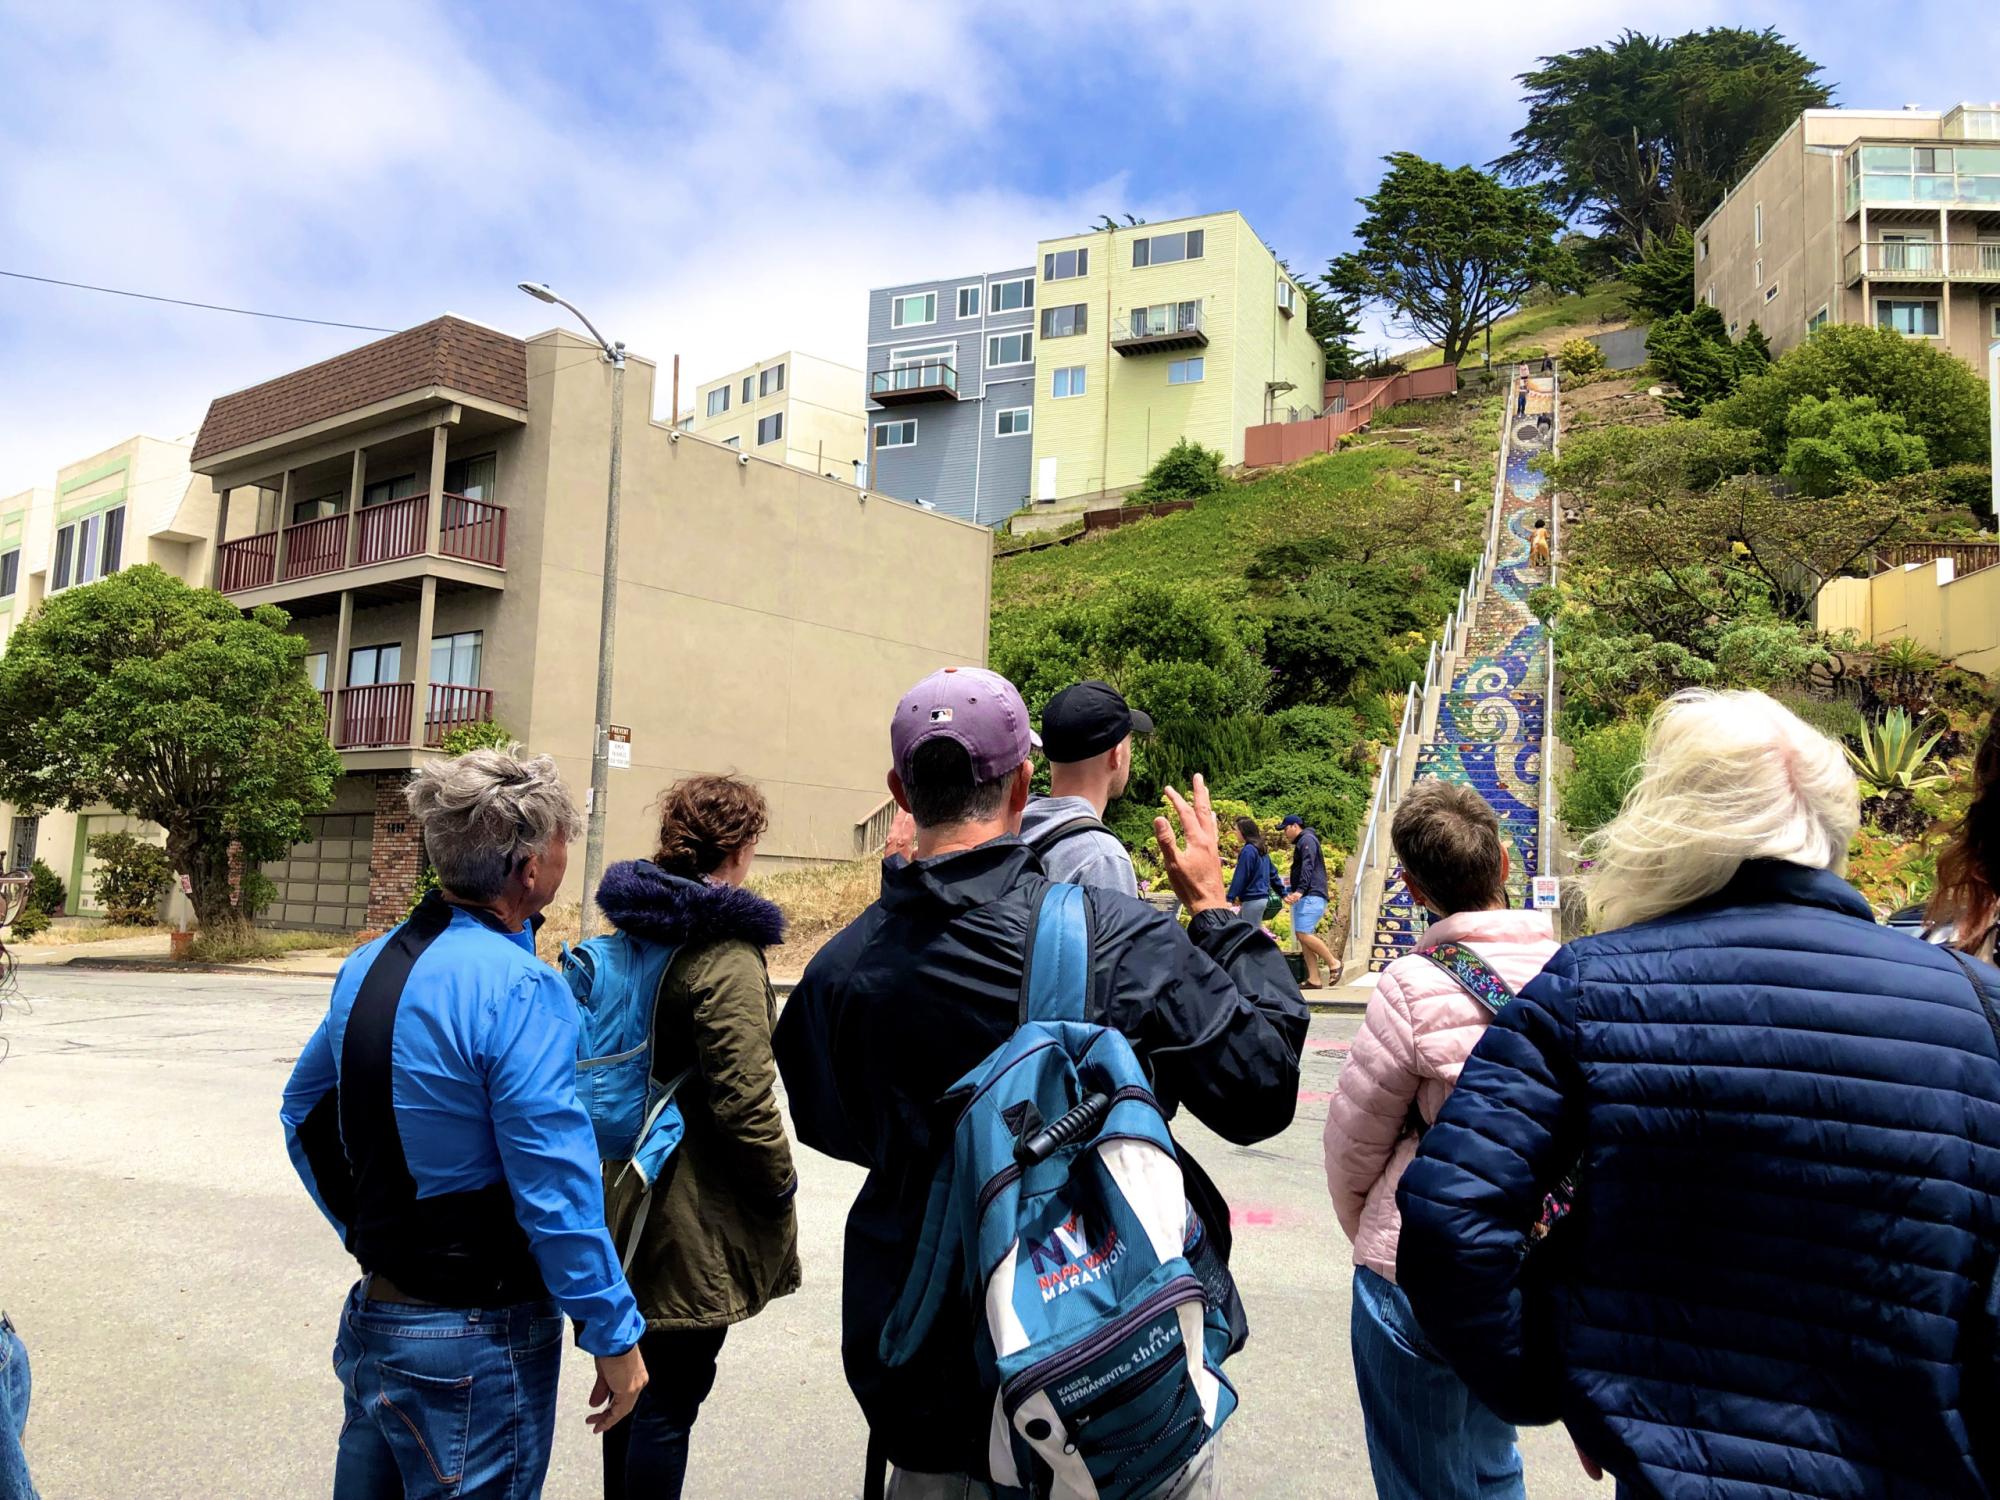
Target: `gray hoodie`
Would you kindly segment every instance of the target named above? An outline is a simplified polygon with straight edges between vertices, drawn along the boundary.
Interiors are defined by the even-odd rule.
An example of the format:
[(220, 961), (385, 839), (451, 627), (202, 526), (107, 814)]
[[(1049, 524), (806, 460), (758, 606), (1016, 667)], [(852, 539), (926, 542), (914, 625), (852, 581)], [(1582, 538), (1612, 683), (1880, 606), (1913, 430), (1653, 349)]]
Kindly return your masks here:
[[(1091, 831), (1068, 835), (1038, 857), (1045, 874), (1054, 880), (1111, 890), (1130, 896), (1137, 896), (1137, 877), (1129, 854), (1119, 841), (1107, 832)], [(1079, 797), (1039, 797), (1031, 800), (1024, 812), (1021, 831), (1022, 840), (1032, 846), (1038, 834), (1079, 818), (1101, 816), (1089, 802)]]

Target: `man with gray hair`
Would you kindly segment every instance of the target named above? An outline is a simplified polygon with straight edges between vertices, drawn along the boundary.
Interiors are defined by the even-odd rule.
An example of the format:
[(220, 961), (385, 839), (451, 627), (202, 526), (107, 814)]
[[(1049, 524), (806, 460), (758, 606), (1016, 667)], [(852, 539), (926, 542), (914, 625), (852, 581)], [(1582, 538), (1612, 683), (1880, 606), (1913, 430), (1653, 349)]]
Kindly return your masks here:
[(601, 1433), (629, 1413), (647, 1377), (637, 1346), (645, 1326), (605, 1226), (598, 1151), (574, 1084), (578, 1021), (569, 988), (534, 952), (534, 927), (561, 883), (581, 819), (550, 758), (483, 750), (423, 766), (406, 793), (440, 884), (396, 930), (350, 955), (337, 978), (329, 1011), (300, 1056), (281, 1108), (289, 1155), (315, 1202), (340, 1233), (364, 1274), (348, 1296), (333, 1355), (347, 1406), (336, 1458), (334, 1500), (538, 1493), (550, 1457), (565, 1313), (599, 1366), (590, 1425)]

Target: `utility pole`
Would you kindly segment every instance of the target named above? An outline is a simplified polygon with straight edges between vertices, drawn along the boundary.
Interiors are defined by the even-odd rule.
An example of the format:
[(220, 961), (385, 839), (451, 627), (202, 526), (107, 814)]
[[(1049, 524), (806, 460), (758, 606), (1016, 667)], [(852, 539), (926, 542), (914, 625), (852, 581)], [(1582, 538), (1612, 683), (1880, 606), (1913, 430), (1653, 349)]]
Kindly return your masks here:
[(593, 733), (590, 805), (587, 813), (582, 896), (579, 917), (580, 937), (587, 938), (595, 932), (594, 896), (602, 874), (604, 859), (604, 835), (609, 789), (608, 732), (611, 714), (617, 608), (617, 572), (619, 560), (623, 415), (626, 354), (624, 342), (608, 342), (582, 312), (541, 283), (520, 282), (519, 289), (543, 301), (562, 306), (574, 314), (598, 342), (611, 371), (611, 429), (601, 597), (600, 634)]

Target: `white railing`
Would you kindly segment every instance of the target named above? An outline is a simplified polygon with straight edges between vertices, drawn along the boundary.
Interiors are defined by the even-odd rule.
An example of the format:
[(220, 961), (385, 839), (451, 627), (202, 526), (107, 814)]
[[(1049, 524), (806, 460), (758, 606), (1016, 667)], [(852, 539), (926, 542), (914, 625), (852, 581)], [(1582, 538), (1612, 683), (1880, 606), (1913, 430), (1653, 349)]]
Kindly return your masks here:
[[(1554, 630), (1545, 626), (1544, 722), (1540, 759), (1541, 786), (1537, 874), (1555, 873), (1557, 815), (1555, 801), (1558, 694)], [(1547, 585), (1555, 585), (1561, 549), (1561, 498), (1552, 485), (1547, 488), (1548, 502), (1546, 508), (1550, 538), (1550, 562)], [(1561, 430), (1559, 374), (1553, 377), (1552, 418), (1547, 452), (1552, 458), (1558, 454)], [(1561, 917), (1559, 909), (1554, 917), (1559, 937)]]
[[(1360, 898), (1373, 859), (1378, 829), (1385, 802), (1391, 795), (1392, 779), (1390, 773), (1392, 752), (1386, 748), (1382, 754), (1375, 793), (1372, 798), (1364, 836), (1356, 858), (1356, 866), (1351, 898), (1349, 949), (1360, 940), (1364, 911)], [(1369, 912), (1367, 916), (1372, 919), (1375, 913)]]

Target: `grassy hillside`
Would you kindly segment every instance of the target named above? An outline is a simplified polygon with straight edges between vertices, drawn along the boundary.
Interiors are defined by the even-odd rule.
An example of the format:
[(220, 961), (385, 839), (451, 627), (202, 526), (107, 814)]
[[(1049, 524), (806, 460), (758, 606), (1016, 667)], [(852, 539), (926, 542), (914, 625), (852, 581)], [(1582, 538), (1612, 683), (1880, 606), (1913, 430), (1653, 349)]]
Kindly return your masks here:
[[(1544, 305), (1526, 308), (1494, 323), (1492, 333), (1494, 363), (1510, 362), (1554, 353), (1565, 339), (1627, 326), (1633, 321), (1623, 306), (1629, 290), (1620, 282), (1605, 282), (1584, 294), (1563, 297)], [(1442, 352), (1434, 346), (1396, 357), (1409, 369), (1429, 368), (1442, 362)], [(1485, 348), (1483, 332), (1464, 361), (1466, 368), (1481, 363)]]

